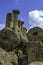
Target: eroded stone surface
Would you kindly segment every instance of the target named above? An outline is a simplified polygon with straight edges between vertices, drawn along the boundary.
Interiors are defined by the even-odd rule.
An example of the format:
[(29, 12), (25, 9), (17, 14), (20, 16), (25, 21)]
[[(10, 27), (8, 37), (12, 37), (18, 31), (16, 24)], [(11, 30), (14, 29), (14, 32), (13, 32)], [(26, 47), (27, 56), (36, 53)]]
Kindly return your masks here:
[(12, 62), (16, 64), (17, 65), (18, 65), (18, 58), (14, 51), (10, 52), (7, 52), (1, 48), (0, 49), (0, 63), (2, 63), (2, 65), (13, 65)]

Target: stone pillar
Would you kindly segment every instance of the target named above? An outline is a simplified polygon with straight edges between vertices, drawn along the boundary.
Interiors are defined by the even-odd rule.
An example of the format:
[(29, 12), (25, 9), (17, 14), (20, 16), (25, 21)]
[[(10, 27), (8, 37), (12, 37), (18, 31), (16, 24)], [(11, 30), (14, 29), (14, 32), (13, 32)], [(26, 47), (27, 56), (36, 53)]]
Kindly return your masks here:
[(6, 17), (6, 27), (10, 27), (9, 28), (13, 25), (11, 25), (12, 21), (12, 14), (10, 13), (8, 13)]
[(23, 28), (24, 34), (26, 34), (27, 30), (26, 28)]
[(23, 31), (23, 27), (24, 21), (21, 21), (21, 31)]
[(24, 22), (20, 20), (18, 20), (18, 27), (19, 27), (22, 32), (23, 30), (23, 26)]
[(23, 32), (23, 36), (27, 36), (26, 35), (27, 30), (24, 26), (22, 32)]
[(14, 30), (16, 30), (16, 28), (18, 25), (18, 14), (20, 13), (19, 10), (13, 10), (12, 13), (12, 21), (14, 22), (13, 27)]
[(18, 20), (18, 26), (21, 30), (21, 22), (22, 21)]

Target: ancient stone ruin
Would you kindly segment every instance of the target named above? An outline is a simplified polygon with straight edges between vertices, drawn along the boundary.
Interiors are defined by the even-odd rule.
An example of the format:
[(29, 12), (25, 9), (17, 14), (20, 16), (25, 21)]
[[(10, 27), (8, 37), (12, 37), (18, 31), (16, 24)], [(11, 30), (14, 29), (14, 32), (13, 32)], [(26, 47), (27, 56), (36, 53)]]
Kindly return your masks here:
[[(42, 29), (39, 27), (33, 27), (35, 28), (31, 28), (28, 32), (27, 34), (29, 42), (28, 41), (27, 47), (28, 59), (28, 63), (35, 62), (43, 62), (43, 29)], [(40, 63), (40, 65), (41, 65), (41, 64)]]
[(0, 31), (0, 65), (28, 65), (33, 62), (43, 62), (43, 29), (39, 28), (41, 27), (37, 27), (31, 28), (27, 33), (27, 30), (24, 26), (23, 28), (24, 21), (18, 20), (18, 16), (20, 13), (20, 11), (18, 10), (13, 10), (12, 13), (8, 13), (6, 17), (6, 24), (5, 28)]

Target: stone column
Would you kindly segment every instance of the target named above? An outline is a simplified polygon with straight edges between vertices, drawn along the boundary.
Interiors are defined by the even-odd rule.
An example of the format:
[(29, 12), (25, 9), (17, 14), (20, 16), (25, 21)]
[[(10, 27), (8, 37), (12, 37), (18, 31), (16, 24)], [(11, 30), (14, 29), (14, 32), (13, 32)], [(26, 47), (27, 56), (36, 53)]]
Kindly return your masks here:
[(18, 20), (18, 27), (19, 27), (22, 32), (23, 30), (23, 26), (24, 22), (20, 20)]
[(27, 31), (27, 30), (24, 26), (23, 31), (25, 35)]
[(13, 29), (16, 30), (16, 28), (18, 25), (18, 14), (20, 13), (19, 10), (13, 10), (12, 13), (12, 19), (14, 23), (13, 25)]
[(12, 14), (10, 13), (8, 13), (6, 17), (6, 27), (10, 27), (9, 28), (11, 27), (12, 19)]
[(21, 21), (21, 30), (23, 33), (23, 27), (24, 21)]

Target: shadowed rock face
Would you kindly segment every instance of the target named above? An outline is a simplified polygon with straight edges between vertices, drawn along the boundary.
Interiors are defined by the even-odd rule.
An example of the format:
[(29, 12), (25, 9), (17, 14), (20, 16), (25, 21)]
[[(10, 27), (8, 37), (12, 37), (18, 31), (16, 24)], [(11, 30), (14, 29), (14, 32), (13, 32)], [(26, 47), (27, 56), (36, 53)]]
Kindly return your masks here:
[(20, 43), (20, 39), (19, 39), (17, 34), (13, 31), (9, 29), (5, 29), (7, 28), (3, 29), (4, 30), (0, 31), (0, 46), (7, 51), (11, 51), (13, 49)]
[(31, 41), (42, 41), (43, 39), (43, 29), (42, 29), (39, 27), (35, 27), (31, 29), (28, 31), (27, 37), (28, 35), (28, 40)]
[(26, 47), (27, 52), (28, 56), (28, 62), (29, 64), (36, 61), (36, 62), (41, 61), (39, 62), (43, 62), (42, 57), (40, 57), (41, 53), (41, 45), (39, 41), (35, 42), (37, 41), (30, 41)]

